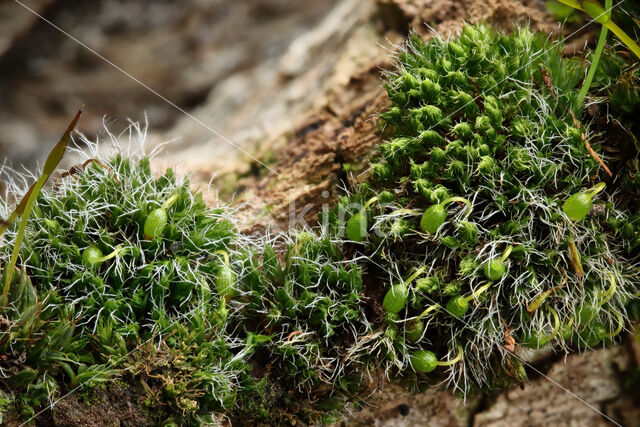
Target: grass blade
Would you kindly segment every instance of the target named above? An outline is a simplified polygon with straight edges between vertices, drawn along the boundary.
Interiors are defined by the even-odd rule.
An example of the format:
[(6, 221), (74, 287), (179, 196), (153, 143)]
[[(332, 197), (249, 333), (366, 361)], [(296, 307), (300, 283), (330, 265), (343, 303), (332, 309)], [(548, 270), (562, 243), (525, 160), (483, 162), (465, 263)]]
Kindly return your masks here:
[[(592, 57), (591, 65), (585, 80), (578, 96), (577, 107), (581, 107), (587, 95), (590, 88), (598, 66), (599, 60), (605, 44), (608, 31), (608, 26), (602, 25), (595, 52)], [(607, 13), (607, 19), (611, 17), (612, 0), (606, 0), (605, 5)]]
[(5, 277), (5, 282), (2, 295), (1, 305), (5, 304), (13, 277), (15, 267), (28, 220), (35, 201), (41, 189), (62, 159), (66, 151), (70, 138), (71, 133), (78, 121), (82, 112), (79, 110), (60, 140), (54, 147), (49, 154), (45, 162), (41, 176), (38, 179), (23, 198), (9, 219), (2, 227), (0, 234), (5, 231), (18, 216), (23, 214), (17, 236), (15, 241), (12, 256)]
[(618, 26), (610, 19), (610, 14), (612, 7), (608, 7), (606, 11), (598, 1), (594, 0), (587, 0), (583, 1), (573, 0), (559, 0), (560, 2), (586, 13), (594, 20), (602, 25), (617, 36), (639, 59), (640, 57), (640, 46)]

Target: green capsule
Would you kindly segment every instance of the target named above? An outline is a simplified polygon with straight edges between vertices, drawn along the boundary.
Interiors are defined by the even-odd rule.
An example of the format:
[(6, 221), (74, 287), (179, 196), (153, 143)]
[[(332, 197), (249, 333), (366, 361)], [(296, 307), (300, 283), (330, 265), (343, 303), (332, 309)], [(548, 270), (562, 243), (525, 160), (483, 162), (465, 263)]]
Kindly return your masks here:
[(450, 366), (459, 362), (462, 360), (463, 354), (462, 347), (458, 344), (458, 355), (454, 358), (450, 360), (442, 362), (437, 359), (434, 353), (428, 350), (418, 350), (412, 353), (410, 357), (411, 363), (415, 371), (422, 372), (431, 372), (438, 366)]
[(428, 233), (435, 234), (439, 228), (445, 222), (447, 215), (446, 211), (444, 206), (440, 204), (430, 206), (424, 213), (421, 219), (420, 223), (420, 227), (423, 231)]
[(400, 283), (392, 286), (387, 292), (384, 298), (383, 303), (385, 310), (391, 313), (397, 313), (403, 309), (406, 304), (408, 297), (408, 286), (404, 283)]
[[(346, 234), (349, 239), (356, 242), (360, 242), (368, 236), (368, 228), (366, 211), (371, 205), (380, 199), (380, 196), (375, 196), (367, 201), (359, 212), (355, 214), (348, 220), (346, 228)], [(385, 192), (382, 198), (388, 198), (391, 193)]]
[(584, 193), (578, 193), (573, 195), (567, 199), (564, 203), (562, 208), (564, 213), (573, 221), (578, 221), (586, 217), (592, 206), (592, 199), (588, 194)]
[(218, 294), (228, 301), (230, 299), (234, 296), (237, 283), (237, 277), (233, 269), (232, 269), (229, 256), (227, 252), (223, 250), (217, 250), (211, 255), (218, 255), (222, 257), (222, 265), (217, 269), (215, 283)]
[(426, 350), (417, 350), (411, 354), (410, 359), (412, 367), (417, 371), (426, 373), (435, 370), (438, 365), (438, 361), (434, 353), (430, 351)]
[(599, 183), (586, 192), (580, 192), (572, 195), (565, 201), (562, 207), (563, 212), (573, 221), (579, 221), (586, 217), (592, 207), (592, 200), (594, 196), (605, 188), (605, 183)]
[(406, 304), (408, 298), (409, 290), (408, 285), (421, 274), (422, 274), (427, 267), (423, 266), (419, 268), (405, 280), (401, 283), (393, 285), (387, 292), (383, 301), (383, 305), (387, 312), (392, 313), (398, 313)]
[(469, 301), (466, 297), (458, 296), (450, 299), (446, 306), (446, 311), (450, 313), (453, 316), (459, 318), (463, 317), (469, 310)]
[(143, 228), (143, 235), (146, 240), (151, 240), (160, 237), (168, 221), (168, 216), (167, 212), (179, 198), (179, 194), (174, 194), (162, 204), (162, 206), (150, 212), (145, 221)]
[(405, 338), (411, 342), (417, 342), (421, 338), (425, 328), (424, 324), (421, 320), (417, 320), (412, 322), (406, 326), (405, 333)]
[(469, 302), (473, 299), (478, 297), (485, 292), (492, 286), (491, 282), (488, 282), (470, 295), (464, 297), (460, 295), (454, 297), (449, 300), (446, 306), (446, 311), (455, 317), (460, 318), (464, 316), (468, 312), (469, 308)]
[(351, 216), (347, 223), (346, 230), (346, 234), (349, 239), (356, 242), (360, 242), (367, 237), (368, 233), (367, 226), (367, 217), (365, 213), (359, 212)]
[(428, 307), (418, 316), (410, 322), (405, 324), (405, 338), (411, 342), (416, 342), (420, 340), (425, 330), (425, 326), (422, 320), (423, 317), (434, 311), (438, 310), (442, 307), (437, 303)]
[(143, 233), (146, 240), (152, 240), (160, 236), (161, 236), (162, 232), (168, 221), (168, 217), (166, 209), (161, 208), (157, 208), (150, 212), (146, 219), (144, 223)]
[(447, 217), (446, 207), (449, 203), (456, 202), (460, 202), (466, 204), (465, 216), (468, 216), (471, 211), (471, 202), (466, 199), (459, 197), (451, 197), (435, 205), (430, 206), (424, 213), (420, 222), (420, 227), (423, 231), (431, 234), (435, 234), (439, 228), (443, 225)]
[(82, 260), (85, 265), (89, 267), (93, 267), (94, 265), (98, 265), (102, 262), (103, 254), (102, 252), (98, 247), (90, 246), (84, 250), (82, 256)]
[(505, 261), (509, 256), (513, 250), (513, 246), (509, 245), (505, 250), (500, 259), (495, 258), (485, 263), (483, 267), (483, 271), (486, 278), (492, 281), (496, 281), (502, 278), (506, 271)]
[(89, 247), (84, 250), (82, 256), (82, 260), (85, 265), (89, 267), (92, 267), (110, 259), (117, 256), (121, 252), (123, 251), (123, 247), (119, 244), (109, 255), (103, 256), (102, 252), (99, 248), (92, 246)]
[(493, 259), (484, 264), (483, 270), (485, 277), (490, 280), (495, 281), (500, 280), (506, 272), (506, 268), (505, 263), (498, 259)]
[(236, 284), (237, 279), (234, 271), (227, 265), (222, 265), (218, 271), (215, 281), (216, 288), (219, 295), (225, 297), (230, 297), (234, 295)]

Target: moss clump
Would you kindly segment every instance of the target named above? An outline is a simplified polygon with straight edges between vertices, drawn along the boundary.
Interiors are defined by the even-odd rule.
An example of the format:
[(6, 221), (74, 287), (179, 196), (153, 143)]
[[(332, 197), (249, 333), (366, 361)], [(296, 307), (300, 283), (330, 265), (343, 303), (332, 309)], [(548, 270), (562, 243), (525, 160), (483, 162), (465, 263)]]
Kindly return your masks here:
[[(520, 344), (535, 348), (548, 345), (556, 349), (596, 347), (619, 332), (620, 318), (626, 311), (625, 306), (638, 290), (638, 256), (623, 225), (635, 213), (617, 191), (618, 182), (610, 180), (587, 147), (581, 133), (590, 134), (567, 106), (574, 106), (585, 67), (575, 59), (562, 58), (561, 45), (523, 29), (511, 35), (498, 34), (486, 26), (465, 27), (458, 39), (449, 41), (412, 38), (399, 58), (397, 70), (387, 76), (387, 89), (393, 105), (380, 115), (391, 138), (381, 146), (371, 168), (371, 181), (341, 200), (329, 217), (330, 232), (341, 235), (344, 218), (353, 214), (352, 206), (384, 190), (395, 194), (395, 202), (369, 208), (367, 221), (383, 233), (373, 233), (356, 249), (402, 274), (427, 266), (426, 272), (409, 291), (410, 303), (391, 327), (397, 329), (394, 341), (400, 350), (399, 372), (414, 378), (406, 356), (433, 349), (439, 355), (454, 355), (457, 344), (464, 346), (464, 362), (448, 367), (448, 378), (464, 393), (500, 382), (505, 366), (519, 367), (523, 360), (505, 349), (507, 329)], [(573, 220), (563, 210), (563, 202), (601, 182), (608, 187), (593, 200), (604, 204), (604, 214)], [(413, 336), (414, 318), (433, 306), (427, 317), (429, 324), (418, 342), (403, 342), (405, 332)], [(412, 232), (404, 234), (401, 242), (385, 231), (401, 218), (412, 223)], [(451, 290), (465, 300), (481, 289), (483, 295), (469, 299), (470, 306), (450, 314)], [(592, 314), (587, 322), (576, 320), (587, 306)], [(592, 141), (592, 148), (603, 157), (599, 144)]]
[[(390, 139), (381, 146), (371, 166), (371, 178), (321, 215), (322, 228), (314, 231), (290, 231), (272, 238), (249, 238), (237, 233), (230, 208), (209, 208), (170, 172), (153, 178), (146, 158), (137, 163), (118, 157), (88, 167), (77, 179), (64, 178), (59, 189), (41, 193), (29, 223), (21, 255), (22, 273), (15, 276), (8, 305), (0, 309), (5, 322), (0, 349), (10, 360), (0, 382), (26, 417), (75, 386), (89, 387), (118, 377), (144, 385), (143, 406), (159, 409), (151, 415), (160, 422), (189, 424), (213, 422), (212, 413), (225, 413), (242, 424), (259, 420), (269, 423), (330, 421), (371, 392), (381, 374), (416, 391), (444, 379), (462, 395), (525, 380), (527, 375), (514, 346), (563, 350), (593, 348), (615, 340), (638, 291), (638, 251), (626, 224), (635, 213), (630, 181), (609, 180), (585, 144), (573, 107), (584, 66), (561, 56), (559, 45), (523, 29), (511, 35), (496, 34), (487, 26), (464, 27), (461, 37), (452, 41), (411, 39), (386, 84), (393, 105), (381, 115)], [(604, 205), (602, 215), (568, 215), (562, 205), (579, 192)], [(593, 141), (592, 148), (602, 156), (601, 146)], [(6, 261), (11, 247), (1, 249)]]
[[(135, 163), (119, 156), (106, 162), (106, 169), (93, 164), (74, 178), (66, 178), (59, 190), (41, 192), (27, 228), (27, 237), (21, 251), (22, 274), (12, 289), (10, 306), (2, 308), (11, 328), (3, 334), (2, 349), (18, 365), (8, 370), (10, 390), (19, 396), (23, 415), (33, 414), (34, 408), (56, 398), (66, 388), (95, 384), (117, 377), (123, 368), (156, 375), (153, 383), (160, 391), (157, 399), (185, 416), (207, 410), (224, 411), (234, 406), (236, 393), (247, 365), (231, 351), (238, 344), (224, 334), (228, 314), (227, 299), (215, 288), (221, 271), (230, 269), (222, 255), (232, 252), (237, 233), (228, 209), (208, 209), (200, 196), (190, 192), (187, 182), (179, 182), (170, 171), (157, 179), (152, 176), (147, 158)], [(166, 208), (170, 221), (150, 238), (144, 235), (145, 224), (151, 213)], [(149, 344), (158, 347), (150, 355), (141, 351)], [(7, 244), (3, 249), (3, 258), (7, 258), (11, 248)], [(171, 207), (161, 205), (171, 199)]]

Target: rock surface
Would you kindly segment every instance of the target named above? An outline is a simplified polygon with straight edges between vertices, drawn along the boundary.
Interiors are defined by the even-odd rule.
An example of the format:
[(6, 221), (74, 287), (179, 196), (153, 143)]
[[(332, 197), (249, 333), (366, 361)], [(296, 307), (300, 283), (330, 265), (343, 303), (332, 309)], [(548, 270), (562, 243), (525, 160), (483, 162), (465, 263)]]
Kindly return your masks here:
[(530, 383), (523, 388), (514, 388), (493, 396), (471, 398), (464, 404), (447, 392), (427, 392), (419, 394), (411, 394), (392, 388), (382, 393), (380, 405), (357, 414), (346, 424), (388, 426), (412, 426), (419, 425), (442, 426), (534, 426), (576, 426), (580, 425), (603, 426), (616, 423), (626, 426), (640, 426), (639, 410), (632, 394), (622, 386), (622, 377), (634, 364), (626, 347), (619, 346), (604, 350), (556, 358), (546, 369), (539, 366), (528, 370), (531, 377)]
[[(0, 148), (18, 163), (44, 159), (45, 142), (53, 144), (64, 129), (64, 124), (83, 103), (86, 111), (78, 129), (89, 135), (99, 134), (105, 115), (111, 130), (118, 131), (126, 126), (127, 120), (144, 121), (146, 116), (155, 132), (162, 132), (162, 140), (176, 134), (182, 136), (181, 152), (189, 145), (201, 142), (192, 130), (202, 126), (189, 121), (185, 127), (177, 123), (188, 109), (212, 130), (231, 135), (245, 128), (250, 115), (231, 119), (232, 111), (241, 112), (241, 107), (250, 105), (249, 95), (264, 92), (265, 85), (274, 79), (277, 63), (294, 41), (307, 34), (333, 10), (336, 0), (305, 2), (289, 0), (256, 0), (234, 3), (232, 8), (225, 0), (208, 1), (188, 0), (183, 1), (99, 0), (88, 2), (76, 0), (26, 0), (22, 2), (68, 34), (63, 34), (14, 1), (3, 1), (0, 11), (1, 21), (13, 24), (0, 26), (0, 39), (5, 47), (0, 49)], [(313, 41), (321, 48), (331, 49), (333, 45), (317, 37)], [(225, 148), (218, 156), (234, 149), (217, 139), (217, 144)], [(84, 43), (104, 58), (99, 57), (79, 44)], [(199, 105), (211, 107), (197, 111)], [(176, 132), (167, 132), (175, 126)]]

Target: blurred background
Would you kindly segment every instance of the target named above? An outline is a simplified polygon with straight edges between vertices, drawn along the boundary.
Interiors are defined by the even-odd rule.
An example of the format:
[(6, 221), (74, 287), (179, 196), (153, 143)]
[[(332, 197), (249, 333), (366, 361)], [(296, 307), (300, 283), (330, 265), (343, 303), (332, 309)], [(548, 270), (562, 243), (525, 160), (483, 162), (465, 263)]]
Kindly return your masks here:
[[(19, 0), (24, 6), (12, 0), (3, 0), (0, 4), (0, 158), (7, 157), (15, 165), (23, 164), (32, 167), (42, 161), (78, 108), (84, 104), (86, 109), (77, 129), (92, 139), (101, 134), (104, 121), (112, 132), (118, 133), (128, 125), (127, 119), (149, 122), (152, 140), (160, 142), (179, 138), (168, 150), (182, 153), (190, 147), (199, 147), (197, 156), (223, 156), (233, 147), (142, 85), (146, 85), (237, 144), (253, 152), (267, 127), (276, 128), (287, 116), (308, 107), (314, 100), (308, 95), (324, 84), (335, 65), (322, 52), (338, 49), (345, 41), (350, 31), (367, 17), (373, 1), (297, 0), (248, 0), (237, 2), (222, 0), (92, 0)], [(40, 18), (36, 13), (99, 53), (139, 81), (127, 76)]]

